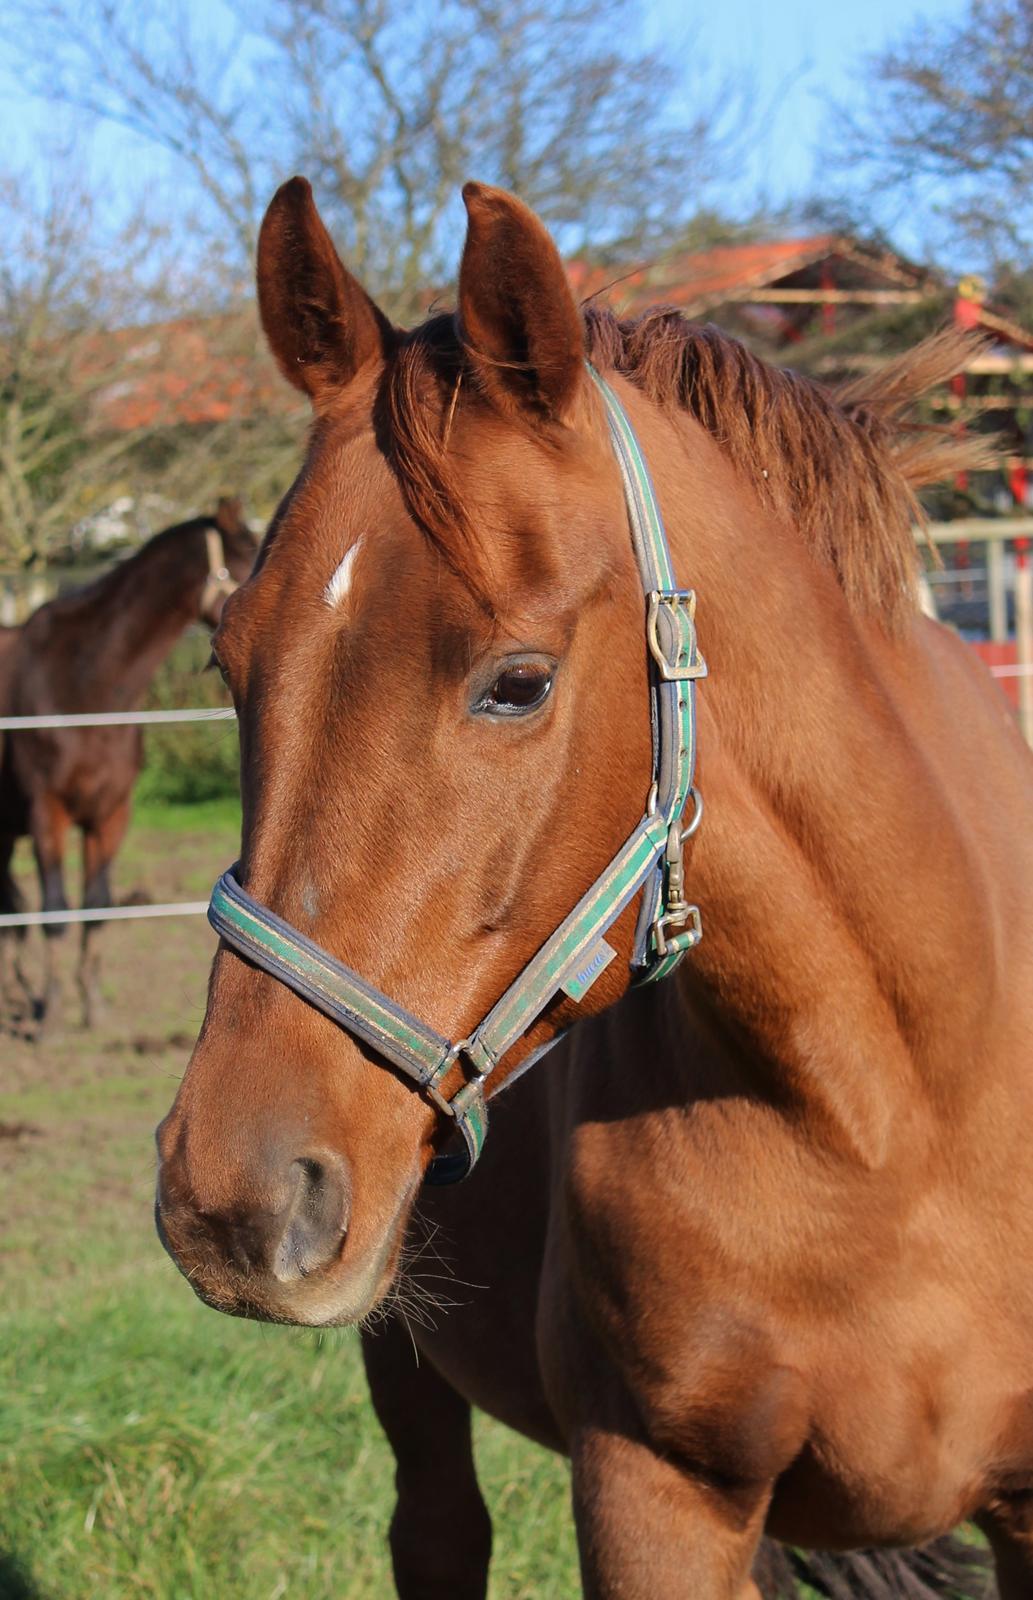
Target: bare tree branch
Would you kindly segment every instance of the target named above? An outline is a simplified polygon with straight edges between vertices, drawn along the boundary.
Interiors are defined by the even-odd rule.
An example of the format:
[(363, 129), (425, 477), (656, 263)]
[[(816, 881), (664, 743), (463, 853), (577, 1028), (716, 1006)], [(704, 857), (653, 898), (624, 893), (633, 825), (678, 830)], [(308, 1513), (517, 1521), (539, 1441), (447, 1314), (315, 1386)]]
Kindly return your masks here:
[(690, 50), (687, 69), (634, 43), (640, 26), (636, 0), (260, 0), (229, 0), (206, 13), (179, 6), (160, 14), (127, 0), (8, 0), (0, 32), (24, 87), (132, 130), (179, 162), (209, 206), (208, 227), (230, 231), (241, 262), (251, 255), (262, 205), (275, 181), (298, 169), (312, 177), (356, 269), (399, 316), (416, 310), (421, 292), (447, 279), (454, 267), (459, 185), (469, 176), (519, 191), (554, 226), (567, 247), (643, 251), (698, 210), (749, 132), (749, 84), (711, 81)]
[[(92, 236), (90, 199), (67, 166), (40, 195), (25, 179), (0, 181), (0, 223), (7, 248), (0, 275), (0, 565), (36, 567), (67, 548), (72, 527), (124, 497), (138, 506), (158, 499), (172, 515), (193, 510), (243, 483), (245, 461), (250, 502), (269, 510), (289, 482), (297, 452), (300, 422), (289, 410), (248, 403), (249, 395), (266, 395), (271, 381), (268, 358), (257, 341), (253, 315), (207, 320), (198, 335), (200, 359), (175, 362), (184, 323), (167, 319), (168, 302), (181, 295), (194, 302), (200, 297), (178, 269), (176, 251), (168, 254), (178, 274), (168, 283), (162, 270), (165, 241), (139, 220), (102, 244)], [(211, 398), (225, 395), (228, 386), (240, 400), (239, 413), (214, 423)]]
[(839, 115), (846, 134), (847, 162), (868, 173), (870, 194), (896, 194), (905, 202), (919, 195), (938, 210), (947, 229), (995, 267), (1010, 257), (1028, 256), (1033, 242), (1033, 0), (971, 0), (959, 21), (917, 24), (894, 48), (872, 57), (867, 62), (868, 104), (859, 116)]

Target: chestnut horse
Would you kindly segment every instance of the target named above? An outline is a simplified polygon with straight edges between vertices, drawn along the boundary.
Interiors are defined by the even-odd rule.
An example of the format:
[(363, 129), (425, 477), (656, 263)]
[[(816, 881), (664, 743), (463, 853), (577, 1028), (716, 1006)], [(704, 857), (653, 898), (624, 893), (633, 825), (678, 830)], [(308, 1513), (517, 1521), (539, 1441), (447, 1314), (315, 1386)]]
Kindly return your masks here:
[[(225, 598), (250, 572), (257, 546), (236, 500), (223, 499), (213, 516), (199, 517), (159, 532), (131, 556), (91, 583), (40, 606), (23, 625), (0, 634), (0, 706), (5, 717), (131, 711), (141, 705), (156, 670), (189, 624), (199, 620), (212, 629), (218, 622)], [(32, 837), (44, 910), (65, 910), (64, 859), (68, 830), (75, 825), (82, 833), (84, 907), (110, 905), (109, 869), (129, 821), (131, 793), (142, 764), (143, 740), (138, 726), (26, 729), (0, 734), (0, 911), (20, 910), (20, 897), (9, 867), (18, 836)], [(99, 978), (95, 937), (99, 923), (83, 922), (78, 975), (84, 1025), (91, 1026), (97, 1016)], [(59, 991), (53, 941), (66, 930), (62, 923), (45, 925), (46, 971), (39, 1030), (54, 1022)]]
[[(733, 1600), (757, 1593), (751, 1574), (762, 1533), (809, 1549), (920, 1544), (973, 1517), (988, 1534), (1004, 1600), (1033, 1594), (1033, 838), (1033, 762), (989, 677), (961, 641), (917, 611), (913, 492), (964, 462), (967, 445), (909, 426), (906, 407), (964, 356), (951, 335), (839, 395), (763, 364), (730, 339), (659, 312), (631, 324), (575, 307), (556, 249), (535, 216), (505, 193), (470, 184), (457, 314), (398, 332), (341, 265), (301, 179), (275, 197), (261, 232), (258, 278), (262, 321), (281, 370), (313, 399), (315, 419), (304, 470), (276, 516), (251, 580), (228, 601), (214, 644), (240, 713), (244, 826), (237, 880), (289, 954), (365, 980), (368, 1003), (406, 1007), (413, 1038), (460, 1040), (419, 1091), (353, 1025), (332, 1022), (283, 971), (219, 946), (197, 1048), (159, 1137), (158, 1223), (167, 1247), (202, 1299), (225, 1312), (310, 1325), (359, 1322), (390, 1296), (423, 1179), (462, 1096), (498, 1089), (578, 1016), (588, 1019), (499, 1110), (500, 1146), (462, 1190), (428, 1200), (471, 1270), (463, 1340), (426, 1335), (435, 1368), (407, 1389), (388, 1355), (374, 1389), (400, 1458), (396, 1561), (403, 1596), (483, 1596), (488, 1534), (470, 1470), (458, 1471), (469, 1398), (568, 1453), (585, 1595)], [(700, 640), (710, 669), (697, 716), (705, 821), (685, 849), (685, 878), (704, 915), (704, 939), (666, 982), (629, 989), (639, 895), (608, 928), (611, 958), (581, 998), (552, 997), (487, 1078), (472, 1053), (485, 1014), (541, 952), (641, 818), (653, 770), (642, 583), (603, 390), (585, 357), (623, 407), (653, 478), (678, 579), (698, 592)], [(428, 1392), (450, 1448), (437, 1454), (413, 1412)], [(453, 1565), (422, 1570), (419, 1542), (435, 1524)]]

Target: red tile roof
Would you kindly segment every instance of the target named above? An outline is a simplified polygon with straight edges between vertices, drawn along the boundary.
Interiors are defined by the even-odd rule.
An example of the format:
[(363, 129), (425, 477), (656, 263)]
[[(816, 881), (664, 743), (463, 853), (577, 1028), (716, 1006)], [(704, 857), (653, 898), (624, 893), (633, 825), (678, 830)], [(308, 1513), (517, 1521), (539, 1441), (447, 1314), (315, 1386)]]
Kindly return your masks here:
[[(594, 268), (581, 261), (568, 262), (568, 273), (576, 294), (583, 299), (600, 295), (634, 311), (662, 301), (685, 309), (721, 303), (722, 296), (768, 285), (844, 249), (853, 249), (848, 242), (831, 233), (793, 239), (743, 243), (681, 254), (627, 270)], [(873, 254), (867, 260), (875, 271), (879, 257)]]
[(78, 374), (95, 387), (90, 402), (96, 425), (117, 431), (215, 423), (297, 408), (298, 400), (279, 375), (262, 339), (253, 308), (241, 312), (207, 318), (181, 318), (139, 327), (118, 329), (91, 339), (77, 355)]
[[(117, 431), (240, 420), (271, 412), (285, 414), (304, 408), (298, 396), (283, 382), (266, 350), (253, 306), (226, 315), (201, 319), (182, 318), (143, 327), (120, 329), (91, 341), (79, 359), (84, 373), (96, 385), (92, 406), (96, 426)], [(658, 303), (678, 306), (687, 316), (700, 316), (733, 298), (748, 301), (748, 295), (831, 258), (862, 277), (946, 295), (948, 289), (930, 273), (886, 252), (868, 248), (846, 237), (828, 233), (799, 238), (737, 244), (677, 255), (626, 269), (597, 267), (576, 259), (567, 263), (568, 277), (579, 301), (597, 297), (632, 315)], [(1033, 335), (995, 318), (987, 307), (984, 325), (1000, 339), (1033, 348)]]

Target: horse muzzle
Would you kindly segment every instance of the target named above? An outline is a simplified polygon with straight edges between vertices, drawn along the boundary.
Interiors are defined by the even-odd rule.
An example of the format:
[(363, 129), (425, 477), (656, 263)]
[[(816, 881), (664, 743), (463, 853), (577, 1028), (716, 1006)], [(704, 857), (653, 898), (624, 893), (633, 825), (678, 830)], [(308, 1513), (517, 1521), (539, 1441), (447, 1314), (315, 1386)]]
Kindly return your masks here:
[(159, 1164), (155, 1213), (158, 1234), (166, 1250), (204, 1303), (227, 1314), (306, 1325), (352, 1323), (366, 1314), (388, 1290), (399, 1249), (403, 1206), (399, 1208), (372, 1248), (349, 1249), (352, 1208), (351, 1170), (344, 1155), (320, 1147), (284, 1153), (282, 1143), (250, 1157), (243, 1171), (239, 1161), (223, 1164), (222, 1175), (233, 1165), (233, 1186), (220, 1184), (222, 1194), (211, 1191), (191, 1165), (189, 1144), (168, 1118), (158, 1131)]

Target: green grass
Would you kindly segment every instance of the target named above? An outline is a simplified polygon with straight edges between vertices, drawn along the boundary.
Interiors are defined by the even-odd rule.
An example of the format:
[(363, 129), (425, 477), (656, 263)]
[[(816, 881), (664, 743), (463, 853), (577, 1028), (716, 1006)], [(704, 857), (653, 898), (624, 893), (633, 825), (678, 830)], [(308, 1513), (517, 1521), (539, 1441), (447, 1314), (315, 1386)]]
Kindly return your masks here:
[[(103, 933), (104, 983), (111, 1015), (98, 1035), (84, 1036), (70, 1023), (44, 1051), (16, 1038), (0, 1041), (0, 1124), (27, 1125), (19, 1138), (0, 1137), (0, 1600), (112, 1600), (140, 1596), (177, 1600), (382, 1600), (393, 1594), (385, 1537), (393, 1502), (393, 1460), (368, 1404), (356, 1336), (308, 1334), (230, 1320), (202, 1307), (162, 1253), (152, 1227), (153, 1127), (168, 1108), (201, 1016), (213, 939), (202, 917), (160, 923), (112, 924)], [(578, 1594), (566, 1465), (482, 1418), (476, 1429), (478, 1465), (497, 1531), (491, 1600), (558, 1600)], [(232, 801), (139, 810), (116, 873), (119, 895), (138, 883), (156, 900), (199, 898), (235, 849), (238, 821)], [(66, 940), (62, 958), (71, 967), (75, 942)]]
[[(225, 1600), (292, 1595), (340, 1600), (375, 1600), (390, 1589), (383, 1538), (392, 1498), (390, 1456), (371, 1416), (355, 1342), (348, 1336), (318, 1337), (230, 1322), (192, 1303), (187, 1288), (159, 1261), (150, 1261), (76, 1300), (55, 1315), (23, 1317), (4, 1331), (4, 1365), (15, 1387), (0, 1424), (0, 1535), (38, 1595), (78, 1597), (134, 1595)], [(494, 1596), (569, 1595), (575, 1593), (563, 1467), (488, 1425), (479, 1429), (479, 1452), (490, 1493), (505, 1512), (497, 1521)]]
[(240, 803), (236, 796), (224, 796), (194, 803), (170, 803), (157, 800), (138, 799), (134, 801), (133, 812), (134, 827), (148, 831), (175, 832), (193, 831), (231, 834), (234, 842), (239, 834), (240, 822)]
[[(236, 795), (238, 786), (238, 742), (236, 725), (225, 721), (203, 725), (175, 724), (148, 727), (145, 737), (145, 765), (137, 786), (137, 798), (151, 804), (190, 805)], [(146, 705), (151, 709), (228, 706), (230, 697), (217, 673), (205, 668), (210, 659), (210, 639), (205, 629), (190, 628), (160, 668), (150, 687)]]

